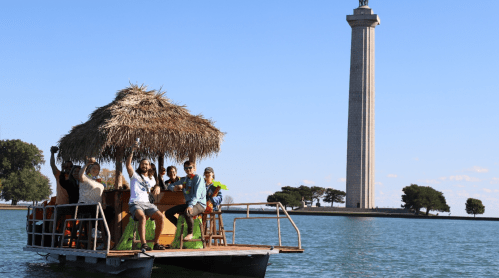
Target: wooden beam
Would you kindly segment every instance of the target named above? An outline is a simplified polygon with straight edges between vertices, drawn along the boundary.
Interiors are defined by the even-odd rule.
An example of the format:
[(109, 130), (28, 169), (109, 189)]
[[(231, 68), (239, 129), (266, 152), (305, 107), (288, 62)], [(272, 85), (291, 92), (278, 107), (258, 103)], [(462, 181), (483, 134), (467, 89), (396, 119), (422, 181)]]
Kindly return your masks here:
[(111, 232), (111, 238), (114, 242), (118, 243), (121, 238), (122, 234), (122, 219), (123, 215), (122, 208), (122, 201), (121, 199), (122, 195), (122, 191), (114, 191), (113, 194), (114, 200), (115, 216), (113, 226), (113, 230), (109, 232)]
[(115, 165), (115, 180), (114, 189), (121, 189), (122, 187), (122, 183), (123, 175), (122, 170), (123, 172), (123, 150), (124, 152), (123, 148), (118, 148), (116, 152)]
[(189, 161), (194, 162), (196, 165), (196, 155), (195, 153), (191, 153), (190, 155), (189, 153)]
[(162, 167), (164, 167), (164, 154), (159, 154), (158, 157), (158, 166), (157, 170), (160, 171), (158, 170)]

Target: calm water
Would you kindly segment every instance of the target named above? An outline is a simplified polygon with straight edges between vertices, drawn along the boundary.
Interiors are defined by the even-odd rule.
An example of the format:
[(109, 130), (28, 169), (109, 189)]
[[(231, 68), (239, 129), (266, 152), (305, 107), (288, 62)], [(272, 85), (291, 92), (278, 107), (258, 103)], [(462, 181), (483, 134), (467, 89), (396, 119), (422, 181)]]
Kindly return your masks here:
[[(321, 216), (294, 216), (293, 219), (299, 228), (302, 235), (303, 254), (280, 254), (271, 256), (270, 260), (271, 264), (267, 270), (267, 277), (298, 277), (302, 276), (319, 277), (428, 277), (470, 277), (499, 276), (499, 239), (497, 235), (498, 222), (445, 220), (422, 220), (379, 218), (335, 217)], [(59, 267), (55, 264), (47, 264), (45, 259), (35, 253), (22, 251), (25, 241), (25, 211), (0, 211), (0, 277), (83, 277), (96, 275)], [(237, 220), (236, 231), (236, 243), (256, 243), (276, 245), (277, 241), (276, 220)], [(296, 245), (297, 240), (296, 233), (287, 220), (281, 220), (283, 245)], [(233, 218), (243, 215), (227, 214), (224, 218), (226, 229), (231, 231)], [(153, 269), (153, 277), (158, 275)]]

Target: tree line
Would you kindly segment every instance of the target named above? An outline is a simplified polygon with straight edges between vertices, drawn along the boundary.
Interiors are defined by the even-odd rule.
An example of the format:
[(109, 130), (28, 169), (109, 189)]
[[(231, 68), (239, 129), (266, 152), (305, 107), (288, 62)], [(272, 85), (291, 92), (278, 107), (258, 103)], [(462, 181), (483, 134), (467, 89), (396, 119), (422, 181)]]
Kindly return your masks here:
[[(267, 197), (267, 202), (280, 202), (287, 210), (288, 206), (292, 209), (300, 206), (302, 200), (320, 203), (321, 198), (326, 203), (331, 203), (331, 207), (336, 203), (345, 203), (344, 199), (347, 194), (343, 191), (330, 188), (326, 188), (315, 186), (310, 187), (302, 185), (298, 187), (284, 186), (281, 190), (272, 194)], [(402, 203), (401, 207), (408, 209), (419, 215), (421, 213), (421, 209), (425, 209), (425, 213), (428, 217), (430, 211), (445, 212), (450, 212), (450, 207), (447, 203), (443, 193), (428, 186), (420, 186), (416, 184), (412, 184), (403, 188)], [(465, 209), (468, 214), (476, 215), (485, 213), (485, 207), (480, 200), (472, 198), (468, 198), (465, 204)]]
[[(422, 208), (426, 209), (426, 215), (428, 216), (430, 211), (446, 212), (450, 212), (450, 208), (442, 192), (436, 190), (428, 186), (419, 186), (416, 184), (412, 184), (403, 188), (402, 202), (405, 203), (400, 206), (413, 211), (419, 215)], [(480, 200), (472, 198), (468, 198), (465, 204), (465, 209), (468, 214), (473, 214), (475, 218), (477, 214), (483, 214), (485, 211), (485, 207)]]
[(52, 192), (50, 182), (48, 178), (40, 172), (41, 165), (45, 163), (43, 152), (34, 145), (18, 140), (0, 140), (0, 198), (11, 202), (12, 205), (16, 205), (20, 201), (32, 201), (33, 203), (47, 199), (51, 196)]
[[(345, 203), (344, 198), (347, 194), (343, 191), (330, 188), (326, 188), (315, 186), (310, 187), (302, 185), (298, 187), (285, 186), (281, 188), (281, 191), (278, 191), (272, 194), (267, 197), (267, 202), (280, 202), (287, 210), (287, 206), (292, 208), (301, 206), (301, 201), (307, 201), (314, 202), (314, 199), (320, 206), (320, 199), (322, 198), (324, 202), (331, 203), (331, 207), (335, 203)], [(271, 206), (276, 206), (274, 205), (268, 205)]]

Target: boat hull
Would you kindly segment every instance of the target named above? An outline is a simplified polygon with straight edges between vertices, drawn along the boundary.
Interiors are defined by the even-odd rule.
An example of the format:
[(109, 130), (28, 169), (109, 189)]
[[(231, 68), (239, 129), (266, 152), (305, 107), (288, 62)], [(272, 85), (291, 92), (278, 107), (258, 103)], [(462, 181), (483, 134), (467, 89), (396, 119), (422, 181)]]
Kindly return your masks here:
[(154, 273), (159, 272), (170, 275), (173, 277), (185, 277), (185, 275), (194, 276), (198, 273), (211, 274), (220, 275), (224, 277), (265, 277), (265, 275), (269, 260), (269, 254), (264, 255), (231, 256), (179, 257), (164, 257), (156, 258), (154, 262), (158, 269), (154, 269)]
[(46, 258), (51, 262), (58, 263), (65, 267), (73, 268), (87, 272), (98, 272), (107, 274), (118, 275), (121, 277), (150, 277), (152, 272), (154, 262), (154, 258), (129, 259), (115, 258), (98, 258), (92, 257), (70, 256), (51, 254)]
[(97, 272), (115, 275), (122, 277), (147, 277), (156, 276), (160, 277), (164, 276), (169, 277), (189, 277), (204, 276), (212, 274), (218, 277), (265, 277), (270, 255), (222, 256), (171, 257), (145, 258), (135, 258), (133, 259), (120, 257), (112, 258), (101, 258), (52, 254), (47, 258), (50, 262), (59, 263), (63, 266), (89, 272)]

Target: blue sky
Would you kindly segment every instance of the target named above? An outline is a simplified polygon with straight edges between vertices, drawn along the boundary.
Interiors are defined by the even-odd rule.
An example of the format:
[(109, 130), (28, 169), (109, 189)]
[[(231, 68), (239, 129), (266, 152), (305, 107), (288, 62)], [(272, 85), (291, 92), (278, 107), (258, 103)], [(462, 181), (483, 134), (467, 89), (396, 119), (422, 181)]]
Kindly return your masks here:
[[(43, 150), (47, 161), (41, 171), (55, 183), (49, 164), (49, 149), (75, 125), (86, 121), (93, 110), (112, 101), (116, 92), (132, 83), (146, 84), (151, 89), (163, 89), (174, 102), (186, 105), (191, 112), (214, 120), (218, 128), (227, 133), (219, 156), (201, 162), (197, 169), (212, 166), (218, 179), (230, 187), (229, 193), (237, 202), (260, 202), (282, 186), (314, 185), (345, 190), (349, 70), (351, 29), (345, 19), (358, 5), (358, 1), (287, 1), (280, 1), (48, 1), (4, 1), (0, 3), (0, 137), (33, 143)], [(376, 205), (380, 207), (400, 207), (402, 188), (413, 183), (431, 186), (444, 193), (454, 215), (465, 215), (464, 204), (468, 197), (480, 198), (486, 207), (485, 216), (499, 217), (499, 152), (497, 146), (498, 131), (499, 75), (499, 44), (494, 12), (496, 1), (371, 1), (370, 6), (382, 21), (376, 31)]]

